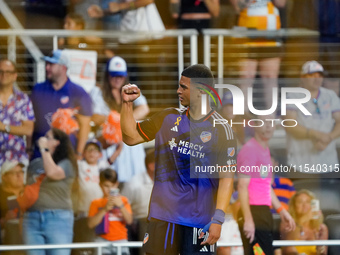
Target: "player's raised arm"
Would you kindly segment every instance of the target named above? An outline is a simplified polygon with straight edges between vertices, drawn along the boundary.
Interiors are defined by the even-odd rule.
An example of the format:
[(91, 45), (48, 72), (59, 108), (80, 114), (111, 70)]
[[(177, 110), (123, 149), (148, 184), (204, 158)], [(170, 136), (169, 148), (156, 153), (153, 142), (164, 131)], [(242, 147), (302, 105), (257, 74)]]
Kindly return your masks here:
[(121, 94), (122, 98), (121, 118), (120, 120), (121, 124), (121, 128), (124, 142), (129, 145), (135, 145), (144, 142), (143, 138), (140, 135), (137, 130), (136, 126), (136, 122), (133, 116), (133, 101), (137, 99), (140, 95), (140, 91), (138, 87), (135, 85), (128, 84), (128, 85), (123, 86)]

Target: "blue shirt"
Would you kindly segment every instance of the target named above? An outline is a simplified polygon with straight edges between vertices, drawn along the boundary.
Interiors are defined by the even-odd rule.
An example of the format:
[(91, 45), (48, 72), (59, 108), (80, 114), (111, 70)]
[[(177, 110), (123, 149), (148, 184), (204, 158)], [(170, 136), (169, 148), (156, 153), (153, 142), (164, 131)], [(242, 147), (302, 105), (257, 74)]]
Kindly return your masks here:
[[(236, 165), (236, 141), (231, 127), (227, 124), (213, 126), (213, 119), (223, 119), (217, 112), (211, 111), (207, 116), (200, 120), (192, 120), (187, 109), (183, 111), (173, 108), (169, 108), (140, 123), (137, 124), (137, 129), (146, 142), (155, 138), (155, 165), (156, 169), (155, 174), (155, 180), (150, 205), (149, 218), (153, 218), (190, 227), (197, 227), (201, 228), (205, 225), (210, 222), (216, 207), (216, 198), (219, 181), (219, 175), (215, 173), (211, 174), (205, 170), (209, 167)], [(228, 178), (233, 175), (227, 174)]]
[[(33, 146), (40, 137), (45, 135), (47, 131), (51, 128), (51, 119), (53, 114), (60, 108), (68, 108), (77, 109), (79, 114), (86, 116), (92, 116), (92, 103), (91, 99), (84, 89), (80, 86), (72, 82), (68, 79), (64, 86), (59, 90), (55, 90), (52, 85), (50, 81), (46, 81), (35, 85), (31, 94), (31, 98), (36, 119), (33, 135)], [(74, 146), (76, 143), (76, 139), (74, 135), (69, 136)], [(34, 154), (34, 158), (38, 156), (39, 152), (36, 147), (36, 150)]]

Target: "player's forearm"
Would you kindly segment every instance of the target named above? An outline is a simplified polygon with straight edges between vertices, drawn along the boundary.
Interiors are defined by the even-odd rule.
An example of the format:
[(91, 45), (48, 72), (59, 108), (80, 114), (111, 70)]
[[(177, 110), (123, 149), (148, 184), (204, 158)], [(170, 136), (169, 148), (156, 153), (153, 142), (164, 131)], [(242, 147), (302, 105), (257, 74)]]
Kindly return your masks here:
[(138, 106), (134, 109), (133, 114), (135, 120), (141, 120), (145, 118), (150, 111), (148, 105), (146, 104), (147, 105), (142, 105)]
[(135, 138), (139, 136), (139, 134), (136, 128), (136, 122), (133, 116), (133, 102), (123, 102), (121, 110), (121, 127), (123, 139), (124, 142), (129, 145), (133, 145), (134, 143)]
[(232, 193), (233, 185), (233, 178), (221, 178), (219, 181), (219, 186), (218, 190), (217, 195), (216, 209), (219, 209), (224, 211), (225, 213), (227, 209), (227, 207), (229, 204)]

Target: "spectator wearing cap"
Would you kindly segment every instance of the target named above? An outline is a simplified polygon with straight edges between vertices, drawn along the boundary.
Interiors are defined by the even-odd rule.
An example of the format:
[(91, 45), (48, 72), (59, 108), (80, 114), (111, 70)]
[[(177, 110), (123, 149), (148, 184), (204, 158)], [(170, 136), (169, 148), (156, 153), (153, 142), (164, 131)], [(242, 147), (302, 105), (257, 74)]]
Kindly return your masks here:
[(9, 60), (5, 59), (1, 59), (0, 62), (0, 167), (7, 160), (17, 160), (21, 162), (25, 162), (26, 166), (28, 163), (28, 155), (26, 151), (26, 140), (25, 136), (32, 136), (35, 118), (31, 101), (27, 95), (19, 91), (14, 85), (17, 78), (17, 72), (15, 64)]
[[(232, 92), (228, 91), (223, 95), (222, 102), (222, 106), (220, 110), (220, 113), (224, 119), (226, 119), (231, 126), (233, 130), (236, 134), (238, 141), (241, 145), (245, 143), (245, 135), (244, 126), (242, 125), (243, 121), (241, 120), (239, 116), (235, 116), (233, 113), (233, 97)], [(234, 123), (239, 123), (237, 124), (232, 124)]]
[[(118, 56), (115, 56), (108, 61), (104, 78), (104, 81), (100, 89), (96, 86), (90, 94), (93, 102), (93, 113), (92, 121), (99, 127), (105, 123), (108, 119), (108, 117), (112, 112), (116, 112), (120, 113), (122, 104), (121, 97), (121, 89), (127, 82), (127, 65), (124, 59)], [(102, 142), (108, 144), (104, 147), (108, 147), (104, 153), (105, 157), (109, 159), (109, 155), (113, 155), (116, 151), (121, 152), (114, 163), (111, 159), (112, 167), (118, 172), (119, 182), (126, 182), (130, 180), (133, 175), (145, 171), (144, 159), (145, 155), (144, 149), (142, 145), (132, 146), (128, 146), (118, 141), (114, 144), (105, 140)], [(145, 97), (142, 94), (138, 99), (134, 101), (134, 110), (133, 115), (136, 120), (140, 120), (146, 117), (149, 112), (149, 108)]]
[(96, 139), (91, 139), (86, 142), (83, 154), (83, 159), (78, 161), (78, 168), (79, 174), (78, 178), (79, 186), (79, 195), (76, 204), (73, 205), (77, 207), (75, 211), (78, 212), (78, 216), (87, 216), (90, 205), (93, 200), (101, 198), (103, 196), (102, 191), (99, 184), (99, 174), (102, 169), (109, 167), (108, 162), (104, 160), (100, 160), (102, 157), (102, 146), (100, 142)]
[[(311, 95), (311, 99), (302, 105), (312, 114), (307, 116), (299, 110), (294, 104), (287, 108), (287, 113), (286, 118), (296, 120), (298, 124), (293, 128), (286, 128), (287, 135), (288, 155), (288, 164), (292, 164), (297, 166), (302, 165), (309, 164), (310, 168), (313, 167), (322, 166), (323, 173), (336, 169), (339, 162), (336, 149), (336, 140), (340, 135), (340, 102), (334, 91), (321, 87), (323, 80), (323, 76), (324, 70), (321, 64), (315, 61), (308, 61), (302, 66), (301, 79), (301, 86), (309, 91)], [(302, 169), (309, 177), (316, 173), (314, 170)], [(290, 98), (298, 98), (300, 94), (299, 95), (291, 94)], [(321, 174), (325, 177), (327, 175)], [(298, 168), (296, 170), (302, 170)]]
[(91, 99), (82, 87), (70, 81), (67, 75), (68, 63), (68, 59), (64, 51), (60, 50), (54, 50), (50, 56), (45, 56), (44, 59), (46, 62), (46, 74), (47, 80), (34, 86), (31, 97), (36, 118), (33, 136), (33, 145), (35, 145), (34, 158), (39, 157), (40, 154), (36, 141), (46, 133), (50, 128), (52, 121), (52, 115), (60, 109), (70, 109), (76, 113), (75, 116), (79, 126), (79, 130), (77, 135), (71, 133), (70, 138), (74, 147), (75, 147), (78, 158), (81, 158), (82, 153), (87, 140), (90, 129), (90, 122), (92, 114), (92, 107)]

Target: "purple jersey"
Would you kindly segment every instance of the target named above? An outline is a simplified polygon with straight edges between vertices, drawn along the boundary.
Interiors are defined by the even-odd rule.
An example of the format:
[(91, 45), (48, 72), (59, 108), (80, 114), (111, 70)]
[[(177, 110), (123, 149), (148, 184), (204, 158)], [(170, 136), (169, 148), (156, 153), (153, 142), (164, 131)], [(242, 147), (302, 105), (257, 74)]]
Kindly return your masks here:
[(231, 127), (227, 124), (213, 126), (213, 119), (223, 119), (216, 111), (212, 111), (206, 116), (200, 120), (194, 120), (190, 118), (189, 111), (171, 108), (165, 110), (142, 122), (137, 124), (137, 128), (141, 136), (147, 141), (155, 139), (155, 149), (156, 165), (155, 180), (150, 205), (149, 218), (153, 218), (169, 222), (192, 227), (202, 227), (209, 222), (216, 208), (216, 197), (219, 180), (219, 174), (208, 172), (206, 168), (211, 167), (236, 165), (236, 142), (234, 134)]

